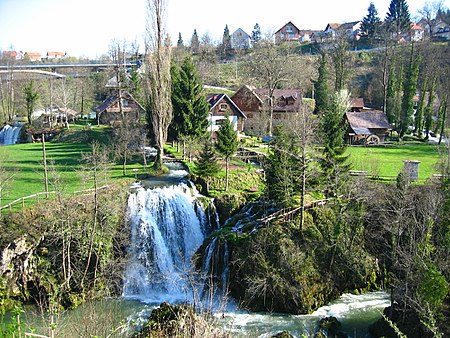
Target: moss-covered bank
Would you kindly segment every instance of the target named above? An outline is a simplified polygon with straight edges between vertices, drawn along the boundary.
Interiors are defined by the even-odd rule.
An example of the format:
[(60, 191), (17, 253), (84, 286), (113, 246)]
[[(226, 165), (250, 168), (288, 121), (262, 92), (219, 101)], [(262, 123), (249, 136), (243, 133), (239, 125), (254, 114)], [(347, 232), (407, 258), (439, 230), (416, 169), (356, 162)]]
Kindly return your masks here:
[(254, 207), (245, 209), (242, 214), (237, 214), (228, 222), (224, 228), (214, 234), (228, 241), (230, 245), (230, 294), (239, 301), (242, 307), (254, 311), (271, 311), (296, 314), (309, 313), (339, 296), (344, 292), (361, 292), (380, 288), (380, 273), (376, 259), (365, 250), (362, 228), (358, 229), (356, 225), (345, 219), (338, 204), (308, 210), (304, 229), (300, 229), (298, 215), (290, 214), (289, 218), (278, 217), (267, 223), (262, 222), (262, 209), (270, 210), (270, 206), (256, 202)]
[(1, 257), (0, 274), (1, 289), (0, 296), (0, 312), (8, 311), (15, 301), (25, 303), (34, 303), (45, 308), (52, 306), (58, 309), (75, 307), (86, 300), (117, 294), (121, 288), (121, 273), (124, 263), (124, 249), (127, 244), (128, 236), (127, 224), (125, 220), (128, 191), (125, 185), (117, 185), (88, 195), (82, 195), (68, 199), (58, 199), (39, 204), (22, 212), (3, 216), (0, 220), (1, 231), (0, 246)]

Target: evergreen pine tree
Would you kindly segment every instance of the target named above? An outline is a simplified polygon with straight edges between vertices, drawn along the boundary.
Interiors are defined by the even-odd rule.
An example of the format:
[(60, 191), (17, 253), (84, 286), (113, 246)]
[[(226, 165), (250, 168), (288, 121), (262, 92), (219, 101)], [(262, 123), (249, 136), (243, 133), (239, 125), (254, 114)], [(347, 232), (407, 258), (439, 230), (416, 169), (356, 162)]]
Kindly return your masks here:
[(406, 0), (391, 0), (387, 14), (385, 20), (388, 26), (389, 31), (397, 35), (407, 32), (409, 30), (411, 21), (409, 9)]
[(296, 202), (296, 194), (299, 190), (300, 169), (299, 150), (295, 143), (295, 138), (290, 136), (281, 127), (275, 128), (274, 138), (270, 145), (270, 152), (266, 169), (266, 177), (268, 197), (275, 202), (281, 207), (292, 207)]
[(194, 29), (193, 36), (192, 34), (190, 45), (191, 51), (193, 54), (197, 54), (199, 51), (200, 47), (200, 43), (198, 35), (196, 29)]
[(349, 165), (345, 163), (348, 157), (345, 153), (346, 147), (345, 139), (345, 134), (347, 127), (345, 121), (345, 115), (348, 110), (348, 103), (349, 95), (347, 90), (342, 90), (332, 95), (327, 111), (323, 114), (321, 124), (321, 132), (324, 146), (323, 151), (323, 158), (321, 162), (322, 169), (324, 173), (325, 183), (325, 192), (327, 197), (336, 196), (343, 181), (342, 178), (349, 170)]
[(256, 23), (251, 34), (251, 41), (253, 46), (255, 46), (261, 39), (261, 32), (260, 27), (258, 23)]
[(318, 77), (316, 81), (314, 81), (315, 93), (315, 113), (324, 113), (327, 109), (329, 97), (329, 93), (327, 81), (328, 81), (328, 75), (327, 66), (326, 55), (324, 52), (321, 56), (320, 62), (318, 70)]
[(222, 121), (222, 123), (216, 135), (216, 142), (215, 146), (219, 153), (225, 158), (226, 164), (226, 186), (225, 190), (228, 191), (228, 182), (229, 160), (236, 151), (238, 146), (237, 132), (234, 129), (233, 125), (227, 115)]
[(413, 99), (416, 94), (417, 84), (419, 72), (419, 60), (416, 58), (414, 58), (414, 52), (411, 48), (411, 53), (409, 65), (405, 82), (403, 100), (402, 98), (401, 115), (399, 133), (399, 137), (402, 138), (407, 132), (412, 123), (412, 119), (414, 111), (414, 103)]
[(195, 67), (192, 61), (191, 57), (186, 57), (183, 62), (180, 68), (173, 64), (171, 69), (172, 81), (172, 93), (173, 119), (169, 129), (171, 137), (177, 140), (198, 139), (206, 134), (209, 123), (208, 118), (209, 107), (206, 101), (202, 85)]
[(204, 178), (206, 177), (210, 177), (214, 176), (220, 171), (221, 167), (219, 163), (213, 146), (210, 141), (205, 141), (199, 159), (195, 162), (196, 166), (194, 170), (194, 173), (199, 176)]
[(228, 58), (231, 54), (232, 47), (231, 46), (231, 39), (229, 29), (227, 24), (224, 29), (224, 31), (222, 41), (222, 48), (221, 53), (223, 58)]
[(177, 47), (179, 48), (183, 48), (184, 47), (184, 43), (181, 35), (181, 32), (179, 32), (177, 43)]
[(381, 21), (379, 17), (378, 18), (378, 13), (373, 2), (369, 6), (368, 10), (368, 14), (363, 18), (362, 22), (361, 29), (366, 35), (370, 42), (373, 42), (374, 39), (376, 39), (380, 31), (381, 25)]

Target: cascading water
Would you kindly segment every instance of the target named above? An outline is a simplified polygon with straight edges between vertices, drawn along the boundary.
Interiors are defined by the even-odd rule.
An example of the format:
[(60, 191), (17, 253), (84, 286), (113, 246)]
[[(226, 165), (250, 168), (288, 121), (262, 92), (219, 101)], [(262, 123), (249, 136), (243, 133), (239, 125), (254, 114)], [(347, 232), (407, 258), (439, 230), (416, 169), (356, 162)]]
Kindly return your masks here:
[(13, 125), (13, 126), (6, 124), (5, 124), (3, 128), (0, 131), (0, 145), (7, 145), (16, 144), (18, 140), (20, 135), (20, 131), (22, 127), (22, 125), (18, 124)]
[(197, 280), (191, 261), (193, 255), (203, 242), (210, 229), (209, 221), (196, 197), (195, 188), (184, 184), (152, 189), (139, 189), (130, 196), (128, 204), (131, 227), (131, 257), (127, 271), (124, 285), (123, 296), (147, 302), (154, 303), (165, 301), (175, 302), (184, 301), (192, 301), (197, 291)]

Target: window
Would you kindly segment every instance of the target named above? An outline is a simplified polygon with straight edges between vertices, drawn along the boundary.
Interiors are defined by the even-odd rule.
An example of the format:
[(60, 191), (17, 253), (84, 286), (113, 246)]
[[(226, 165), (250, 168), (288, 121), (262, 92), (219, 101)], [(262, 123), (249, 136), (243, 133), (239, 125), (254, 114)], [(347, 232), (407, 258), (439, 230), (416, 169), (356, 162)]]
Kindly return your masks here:
[(221, 112), (222, 111), (223, 111), (227, 109), (228, 107), (229, 106), (225, 103), (221, 103), (219, 108)]
[(289, 33), (293, 32), (292, 28), (289, 24), (286, 28), (286, 31)]

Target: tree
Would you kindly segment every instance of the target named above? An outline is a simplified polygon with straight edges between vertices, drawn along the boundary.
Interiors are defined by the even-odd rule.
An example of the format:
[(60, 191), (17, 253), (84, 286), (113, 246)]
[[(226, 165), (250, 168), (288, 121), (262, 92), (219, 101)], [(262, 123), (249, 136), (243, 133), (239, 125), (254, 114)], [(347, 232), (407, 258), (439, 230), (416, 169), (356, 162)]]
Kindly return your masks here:
[(195, 162), (196, 166), (194, 170), (195, 174), (201, 177), (208, 177), (215, 176), (219, 172), (221, 167), (219, 163), (213, 146), (209, 140), (204, 142), (203, 148), (200, 154), (199, 159)]
[(402, 33), (405, 33), (409, 30), (411, 21), (410, 16), (408, 5), (406, 0), (391, 0), (388, 11), (386, 15), (385, 22), (387, 23), (389, 31), (396, 36)]
[(442, 10), (443, 4), (442, 0), (437, 0), (432, 2), (430, 1), (426, 1), (422, 8), (418, 10), (418, 12), (422, 17), (428, 27), (428, 36), (433, 39), (433, 33), (437, 23), (437, 19), (438, 13)]
[(183, 48), (184, 47), (184, 43), (182, 37), (181, 32), (179, 32), (177, 43), (177, 47), (179, 48)]
[(200, 43), (198, 35), (196, 29), (194, 29), (193, 35), (192, 35), (190, 43), (191, 52), (194, 54), (197, 54), (199, 51), (200, 47)]
[(296, 193), (299, 187), (299, 166), (298, 161), (299, 157), (298, 153), (299, 151), (294, 138), (289, 134), (280, 126), (275, 129), (274, 137), (270, 145), (270, 154), (267, 161), (267, 165), (265, 169), (266, 173), (266, 177), (268, 197), (275, 202), (281, 207), (286, 208), (294, 206), (296, 202)]
[(432, 131), (433, 115), (433, 106), (435, 98), (435, 82), (433, 79), (430, 85), (427, 104), (425, 108), (425, 114), (424, 112), (425, 118), (425, 139), (427, 140), (429, 137), (430, 132)]
[(420, 96), (418, 106), (416, 110), (415, 119), (414, 118), (415, 126), (414, 131), (415, 135), (422, 139), (423, 135), (424, 119), (425, 101), (425, 98), (427, 90), (428, 84), (428, 78), (425, 78), (425, 79), (422, 85), (422, 89), (420, 93)]
[(363, 18), (361, 26), (361, 30), (364, 32), (371, 43), (378, 37), (381, 27), (381, 21), (379, 17), (378, 18), (378, 13), (373, 2), (372, 2), (368, 8), (368, 14)]
[(226, 59), (227, 58), (230, 56), (232, 48), (231, 45), (231, 39), (229, 29), (227, 24), (224, 29), (223, 35), (221, 48), (221, 52), (222, 58)]
[(330, 46), (330, 55), (333, 62), (335, 73), (335, 93), (345, 89), (348, 76), (348, 63), (350, 56), (348, 52), (349, 47), (350, 47), (348, 39), (344, 32), (339, 32), (336, 37), (332, 42)]
[(409, 65), (405, 82), (404, 93), (402, 101), (401, 117), (400, 120), (399, 137), (402, 138), (407, 132), (409, 128), (412, 124), (412, 118), (414, 111), (414, 104), (413, 99), (416, 94), (417, 84), (419, 72), (419, 67), (420, 63), (418, 58), (414, 56), (414, 50), (412, 45), (410, 56)]
[(228, 182), (229, 160), (236, 151), (238, 146), (237, 132), (234, 129), (233, 125), (228, 116), (227, 116), (222, 120), (222, 124), (217, 132), (216, 145), (215, 143), (216, 148), (221, 155), (225, 158), (226, 164), (226, 186), (225, 190), (228, 191)]
[(33, 86), (33, 82), (31, 79), (30, 82), (24, 86), (23, 90), (25, 98), (26, 108), (28, 123), (31, 124), (31, 116), (33, 112), (36, 107), (37, 102), (39, 98), (39, 95), (35, 90)]
[(342, 180), (342, 175), (348, 172), (349, 166), (345, 163), (347, 159), (348, 155), (344, 155), (346, 147), (344, 140), (345, 134), (347, 127), (344, 121), (345, 115), (348, 110), (348, 103), (349, 95), (347, 90), (342, 90), (332, 95), (328, 109), (322, 116), (321, 124), (320, 126), (323, 144), (323, 158), (321, 164), (324, 175), (325, 183), (325, 193), (327, 197), (336, 196), (339, 190), (341, 185), (346, 180)]
[(397, 88), (398, 86), (395, 68), (395, 64), (392, 61), (389, 68), (389, 73), (387, 83), (385, 109), (384, 109), (387, 116), (388, 121), (392, 124), (396, 123), (396, 118), (397, 114), (395, 110), (395, 100), (397, 92)]
[(166, 36), (163, 13), (167, 3), (163, 0), (147, 0), (149, 14), (148, 16), (149, 20), (147, 30), (147, 49), (149, 52), (146, 56), (145, 60), (146, 64), (145, 85), (146, 95), (146, 109), (148, 128), (150, 131), (157, 149), (157, 154), (154, 166), (158, 169), (162, 167), (162, 158), (164, 146), (167, 139), (168, 128), (173, 116), (171, 98), (171, 86), (170, 65), (171, 51), (170, 46), (164, 44)]
[(326, 54), (322, 52), (319, 65), (318, 72), (318, 77), (316, 81), (313, 81), (314, 85), (315, 103), (315, 113), (323, 113), (327, 110), (329, 97), (328, 83), (328, 74), (327, 67)]
[(208, 119), (209, 107), (206, 101), (202, 85), (199, 78), (198, 73), (191, 57), (187, 56), (179, 69), (175, 64), (171, 66), (172, 86), (172, 92), (171, 97), (173, 109), (173, 119), (170, 125), (169, 130), (170, 135), (177, 140), (198, 139), (205, 134), (209, 123)]
[(260, 41), (259, 46), (252, 55), (251, 61), (247, 64), (249, 75), (257, 85), (266, 90), (266, 94), (261, 98), (263, 101), (263, 111), (268, 115), (268, 122), (267, 131), (269, 135), (272, 135), (273, 129), (273, 121), (274, 93), (275, 89), (282, 87), (282, 84), (287, 81), (289, 76), (291, 75), (292, 65), (293, 62), (290, 55), (283, 55), (278, 51), (276, 46), (273, 41), (266, 39)]
[(253, 46), (257, 45), (257, 44), (261, 39), (261, 32), (260, 27), (258, 23), (256, 23), (251, 34), (251, 41)]

